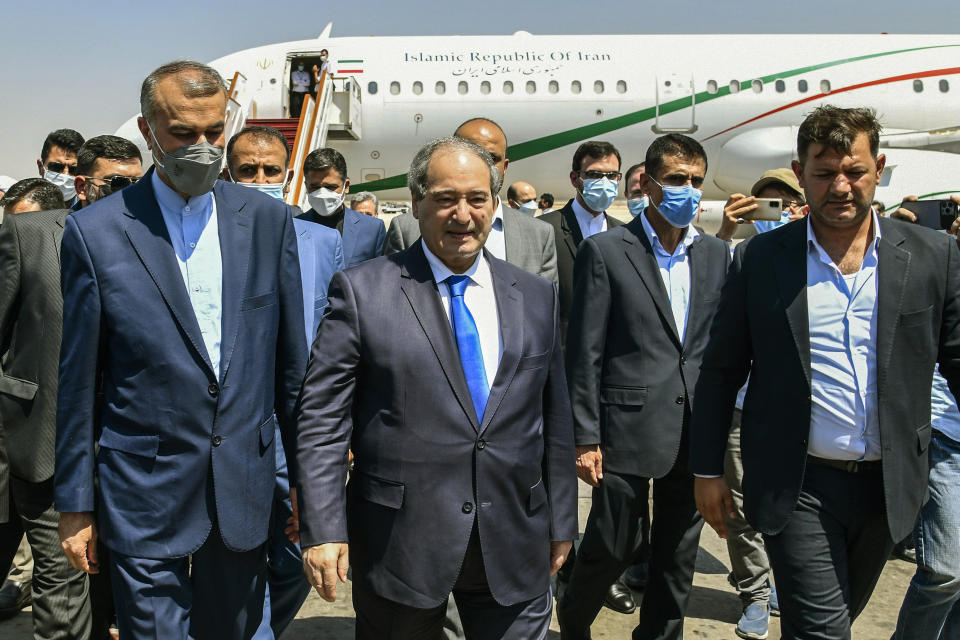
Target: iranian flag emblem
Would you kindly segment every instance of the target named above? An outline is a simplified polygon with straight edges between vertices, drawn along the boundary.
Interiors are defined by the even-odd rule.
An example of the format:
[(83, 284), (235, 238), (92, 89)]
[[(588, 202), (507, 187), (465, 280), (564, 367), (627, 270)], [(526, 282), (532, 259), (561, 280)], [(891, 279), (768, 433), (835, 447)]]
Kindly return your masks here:
[(337, 61), (339, 65), (337, 73), (340, 74), (358, 74), (363, 73), (363, 59), (338, 59)]

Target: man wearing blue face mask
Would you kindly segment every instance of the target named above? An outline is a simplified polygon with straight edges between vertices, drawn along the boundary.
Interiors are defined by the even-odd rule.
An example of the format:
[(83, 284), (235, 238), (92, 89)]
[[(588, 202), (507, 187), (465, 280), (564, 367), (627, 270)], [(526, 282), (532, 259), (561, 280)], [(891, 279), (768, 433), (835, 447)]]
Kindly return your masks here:
[(708, 161), (701, 145), (687, 136), (671, 134), (656, 139), (647, 151), (641, 187), (650, 204), (627, 225), (583, 240), (575, 268), (566, 355), (567, 377), (574, 417), (578, 476), (593, 487), (592, 506), (570, 579), (557, 610), (563, 640), (587, 640), (606, 588), (634, 559), (641, 541), (641, 516), (647, 508), (652, 479), (655, 518), (652, 523), (649, 575), (633, 639), (675, 640), (682, 637), (684, 613), (690, 594), (702, 520), (697, 512), (693, 490), (694, 478), (687, 465), (688, 426), (693, 392), (715, 307), (730, 258), (725, 242), (699, 233), (694, 227)]
[(622, 224), (605, 213), (617, 196), (620, 177), (621, 156), (616, 147), (606, 141), (589, 141), (580, 145), (573, 156), (570, 180), (577, 192), (576, 197), (568, 202), (562, 209), (542, 215), (539, 219), (552, 225), (555, 232), (559, 289), (561, 332), (565, 339), (573, 294), (573, 274), (579, 246), (583, 240), (593, 235)]

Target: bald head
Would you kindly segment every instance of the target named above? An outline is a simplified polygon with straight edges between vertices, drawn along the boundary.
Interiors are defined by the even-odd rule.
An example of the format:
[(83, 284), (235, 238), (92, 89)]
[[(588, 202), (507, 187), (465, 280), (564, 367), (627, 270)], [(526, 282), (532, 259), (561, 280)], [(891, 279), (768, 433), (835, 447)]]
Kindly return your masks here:
[(508, 203), (510, 207), (517, 209), (525, 208), (526, 209), (531, 209), (535, 212), (537, 205), (537, 193), (535, 188), (530, 183), (519, 181), (510, 185), (507, 192)]
[(486, 150), (493, 156), (496, 166), (500, 173), (501, 179), (504, 177), (509, 161), (506, 157), (507, 143), (506, 135), (498, 124), (489, 119), (481, 118), (474, 118), (463, 123), (454, 131), (454, 136), (472, 141)]

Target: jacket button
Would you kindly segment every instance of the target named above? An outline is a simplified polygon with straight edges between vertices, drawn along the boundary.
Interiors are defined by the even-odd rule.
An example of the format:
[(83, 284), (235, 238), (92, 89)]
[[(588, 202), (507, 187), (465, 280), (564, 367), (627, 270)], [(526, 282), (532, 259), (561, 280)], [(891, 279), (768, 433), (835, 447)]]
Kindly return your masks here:
[(484, 440), (480, 439), (477, 443), (477, 449), (482, 450), (485, 448), (486, 444)]
[(222, 441), (222, 437), (218, 435), (214, 435), (212, 438), (212, 443), (214, 447), (216, 447), (220, 445)]
[(680, 359), (680, 363), (681, 365), (685, 365), (687, 362), (685, 356), (681, 355)]
[(684, 396), (678, 396), (675, 400), (676, 404), (680, 405), (684, 404), (685, 400)]
[(472, 512), (473, 508), (473, 506), (471, 502), (465, 502), (462, 506), (462, 512), (466, 514), (468, 514)]
[(215, 383), (211, 383), (208, 387), (208, 392), (210, 396), (216, 398), (219, 393), (219, 386)]

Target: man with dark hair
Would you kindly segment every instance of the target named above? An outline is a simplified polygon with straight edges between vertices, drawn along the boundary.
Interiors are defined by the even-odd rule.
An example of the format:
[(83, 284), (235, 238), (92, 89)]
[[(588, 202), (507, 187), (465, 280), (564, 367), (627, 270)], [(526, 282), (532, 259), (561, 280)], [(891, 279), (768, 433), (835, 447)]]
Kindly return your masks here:
[(72, 206), (75, 201), (76, 191), (74, 185), (74, 178), (78, 152), (85, 140), (78, 132), (71, 129), (59, 129), (49, 133), (43, 144), (40, 156), (37, 160), (38, 171), (40, 176), (58, 186), (62, 193), (64, 200)]
[(569, 314), (573, 291), (573, 270), (580, 242), (592, 235), (620, 225), (619, 221), (605, 214), (606, 209), (611, 206), (617, 194), (620, 177), (621, 154), (612, 144), (602, 141), (589, 141), (580, 145), (574, 155), (570, 180), (578, 194), (561, 209), (541, 216), (537, 219), (553, 226), (556, 244), (562, 334), (566, 335)]
[(762, 533), (777, 582), (783, 638), (849, 638), (851, 624), (866, 604), (894, 544), (913, 529), (927, 490), (932, 376), (936, 363), (955, 397), (960, 390), (960, 252), (955, 241), (944, 234), (876, 216), (870, 207), (886, 161), (878, 152), (880, 125), (873, 111), (825, 106), (815, 109), (800, 126), (794, 170), (810, 208), (805, 222), (789, 224), (755, 237), (737, 247), (713, 326), (697, 387), (691, 427), (690, 465), (696, 475), (697, 508), (721, 536), (727, 535), (723, 512), (731, 512), (732, 500), (723, 475), (725, 453), (737, 392), (751, 373), (741, 421), (744, 509), (748, 522)]
[(570, 580), (557, 608), (564, 640), (584, 640), (590, 637), (590, 627), (602, 604), (604, 591), (634, 559), (641, 543), (641, 518), (647, 509), (652, 478), (655, 516), (652, 520), (650, 570), (633, 638), (680, 639), (683, 634), (683, 617), (690, 594), (702, 521), (697, 512), (687, 454), (690, 402), (718, 296), (730, 258), (725, 242), (699, 233), (692, 224), (698, 212), (707, 165), (706, 153), (696, 141), (676, 133), (656, 139), (647, 152), (642, 187), (651, 204), (632, 223), (584, 240), (576, 264), (566, 352), (568, 384), (573, 408), (578, 476), (594, 488), (592, 506)]
[[(527, 271), (556, 282), (556, 253), (552, 229), (508, 206), (504, 206), (498, 193), (494, 193), (494, 217), (485, 247), (495, 257), (509, 262)], [(493, 156), (502, 184), (509, 164), (507, 138), (505, 133), (497, 123), (487, 118), (477, 117), (463, 122), (454, 132), (454, 136), (469, 140), (481, 146)], [(420, 228), (411, 211), (395, 217), (391, 222), (384, 253), (388, 255), (410, 247), (420, 236)]]
[(73, 210), (78, 210), (114, 193), (138, 181), (142, 174), (142, 158), (139, 148), (129, 140), (114, 135), (103, 135), (92, 138), (84, 143), (77, 156), (75, 183), (78, 201)]
[(33, 211), (63, 209), (65, 205), (61, 190), (49, 181), (41, 178), (27, 178), (14, 183), (5, 193), (4, 197), (0, 201), (0, 205), (5, 215), (16, 214)]
[(342, 237), (344, 259), (348, 267), (382, 255), (386, 231), (382, 222), (375, 218), (367, 216), (345, 206), (344, 197), (349, 191), (350, 181), (347, 174), (347, 166), (343, 155), (335, 149), (329, 147), (314, 150), (307, 155), (303, 166), (304, 183), (308, 193), (307, 200), (312, 208), (296, 217), (337, 230)]
[[(288, 451), (294, 450), (294, 409), (306, 362), (303, 303), (295, 231), (285, 204), (218, 179), (223, 165), (226, 94), (222, 78), (213, 68), (188, 60), (160, 66), (143, 81), (138, 126), (153, 154), (154, 168), (117, 198), (107, 198), (67, 217), (62, 245), (63, 304), (70, 321), (64, 325), (58, 402), (55, 492), (63, 548), (74, 567), (93, 573), (110, 570), (122, 638), (251, 638), (261, 622), (265, 597), (266, 550), (276, 475), (275, 418)], [(99, 535), (110, 550), (109, 567), (103, 565), (95, 547)]]
[(551, 212), (554, 204), (555, 200), (553, 195), (549, 193), (544, 193), (540, 195), (538, 203), (542, 214)]

